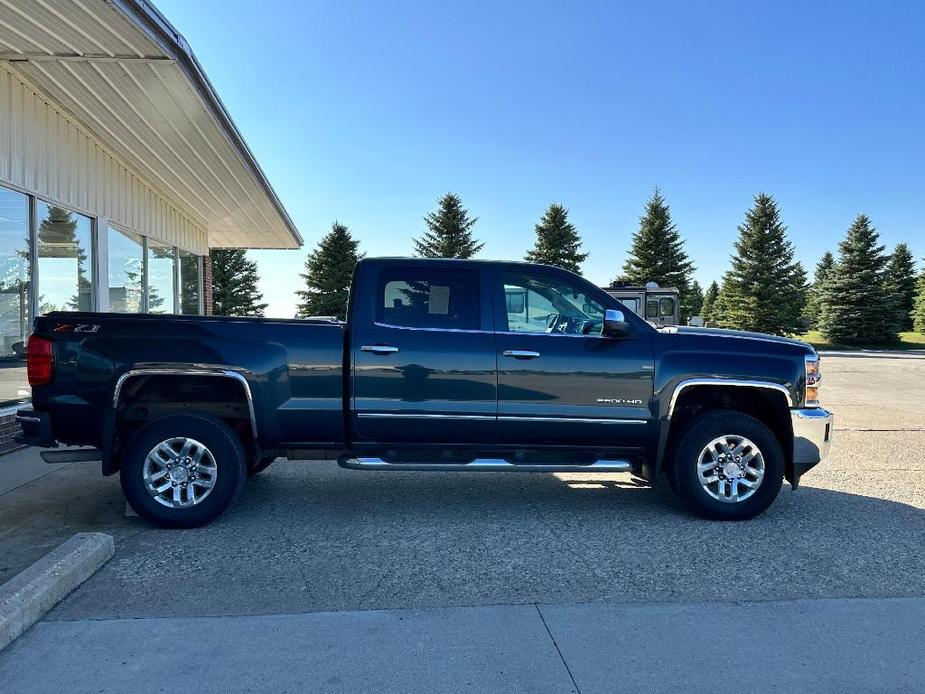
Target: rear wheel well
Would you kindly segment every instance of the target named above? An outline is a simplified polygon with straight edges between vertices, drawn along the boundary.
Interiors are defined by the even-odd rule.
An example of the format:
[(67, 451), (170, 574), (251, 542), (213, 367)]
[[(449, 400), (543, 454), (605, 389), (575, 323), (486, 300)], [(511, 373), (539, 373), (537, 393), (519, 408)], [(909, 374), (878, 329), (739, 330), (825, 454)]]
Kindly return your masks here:
[(789, 477), (792, 460), (793, 436), (788, 403), (784, 394), (774, 389), (755, 387), (733, 387), (717, 385), (699, 385), (686, 388), (679, 395), (670, 418), (668, 439), (664, 457), (665, 464), (672, 464), (674, 448), (687, 427), (687, 423), (707, 412), (717, 410), (732, 410), (745, 413), (762, 422), (771, 429), (783, 449)]
[(245, 384), (234, 378), (222, 375), (140, 374), (130, 378), (124, 382), (119, 392), (114, 415), (111, 472), (115, 472), (119, 467), (119, 455), (133, 434), (150, 421), (167, 415), (193, 412), (209, 414), (227, 423), (239, 438), (248, 457), (255, 456), (257, 452), (253, 429), (251, 408)]

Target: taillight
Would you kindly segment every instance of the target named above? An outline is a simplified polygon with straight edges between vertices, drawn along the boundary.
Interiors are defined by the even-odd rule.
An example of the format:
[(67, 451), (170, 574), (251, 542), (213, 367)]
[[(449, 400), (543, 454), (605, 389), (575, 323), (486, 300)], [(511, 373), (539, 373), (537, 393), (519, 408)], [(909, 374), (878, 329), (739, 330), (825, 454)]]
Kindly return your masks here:
[(52, 380), (53, 368), (53, 353), (51, 340), (33, 335), (28, 338), (27, 355), (27, 373), (30, 386), (36, 386), (48, 384)]
[(805, 365), (806, 363), (806, 383), (805, 406), (810, 407), (815, 407), (819, 406), (819, 397), (818, 393), (821, 376), (819, 369), (819, 365), (820, 361), (818, 355), (806, 356)]

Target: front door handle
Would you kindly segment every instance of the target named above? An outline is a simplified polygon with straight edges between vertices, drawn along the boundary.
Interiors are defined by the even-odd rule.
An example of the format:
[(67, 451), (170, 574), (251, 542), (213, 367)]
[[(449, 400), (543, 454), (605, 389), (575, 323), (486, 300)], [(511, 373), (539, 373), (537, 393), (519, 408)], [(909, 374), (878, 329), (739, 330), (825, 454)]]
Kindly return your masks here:
[(530, 350), (510, 349), (502, 351), (502, 355), (508, 357), (513, 357), (519, 359), (534, 359), (541, 356), (539, 352)]
[(360, 347), (360, 351), (381, 355), (396, 353), (400, 350), (396, 347), (387, 345), (364, 345)]

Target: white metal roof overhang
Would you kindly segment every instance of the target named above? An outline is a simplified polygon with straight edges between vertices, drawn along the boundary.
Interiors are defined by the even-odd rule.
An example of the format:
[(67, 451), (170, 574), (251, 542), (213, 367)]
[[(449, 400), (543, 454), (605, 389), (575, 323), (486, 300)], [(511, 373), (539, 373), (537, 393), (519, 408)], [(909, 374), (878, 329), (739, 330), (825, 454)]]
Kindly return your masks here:
[(144, 0), (0, 0), (0, 58), (74, 117), (208, 232), (209, 247), (297, 248), (303, 241), (185, 40), (153, 6)]

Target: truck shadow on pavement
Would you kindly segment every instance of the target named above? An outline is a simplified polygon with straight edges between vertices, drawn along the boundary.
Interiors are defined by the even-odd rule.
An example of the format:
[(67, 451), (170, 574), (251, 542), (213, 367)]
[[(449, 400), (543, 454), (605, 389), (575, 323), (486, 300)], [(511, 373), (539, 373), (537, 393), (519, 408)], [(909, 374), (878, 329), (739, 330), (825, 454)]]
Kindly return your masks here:
[[(735, 523), (706, 522), (681, 510), (665, 484), (655, 489), (639, 485), (627, 475), (575, 475), (460, 473), (431, 474), (350, 472), (333, 465), (279, 462), (248, 483), (241, 501), (211, 526), (185, 532), (152, 529), (138, 519), (119, 518), (117, 557), (52, 613), (52, 618), (264, 613), (489, 604), (667, 601), (758, 601), (798, 597), (925, 596), (925, 511), (908, 504), (806, 485), (794, 494), (786, 487), (768, 513), (750, 521)], [(117, 480), (106, 480), (109, 508), (121, 505)], [(165, 585), (183, 585), (169, 600), (158, 599)], [(45, 512), (61, 518), (67, 511), (50, 505)]]

